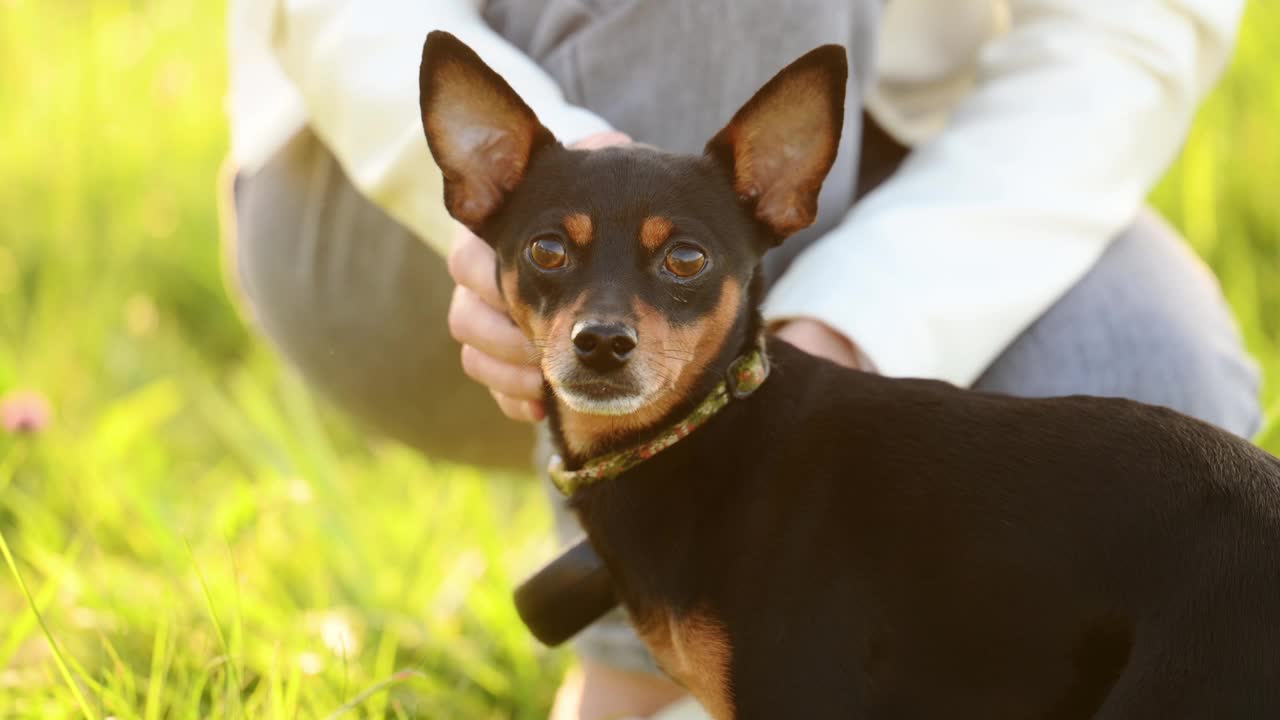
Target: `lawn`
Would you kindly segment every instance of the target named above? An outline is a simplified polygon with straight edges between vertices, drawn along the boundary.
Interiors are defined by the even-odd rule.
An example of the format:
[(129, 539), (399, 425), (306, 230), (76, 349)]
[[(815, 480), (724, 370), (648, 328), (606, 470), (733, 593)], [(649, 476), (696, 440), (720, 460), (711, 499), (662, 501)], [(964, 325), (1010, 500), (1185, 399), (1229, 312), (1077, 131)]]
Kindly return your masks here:
[[(50, 398), (53, 421), (38, 435), (0, 437), (0, 717), (325, 717), (347, 707), (348, 717), (543, 718), (568, 654), (541, 650), (523, 631), (508, 600), (512, 584), (554, 551), (543, 494), (525, 477), (494, 477), (371, 443), (312, 397), (244, 326), (222, 286), (213, 183), (225, 149), (222, 3), (187, 0), (0, 0), (0, 377), (0, 393), (29, 387)], [(1267, 377), (1265, 403), (1280, 418), (1280, 152), (1280, 87), (1268, 40), (1280, 33), (1280, 6), (1254, 2), (1233, 69), (1199, 117), (1190, 144), (1153, 198), (1217, 271)], [(1280, 452), (1280, 427), (1273, 423), (1260, 442)]]

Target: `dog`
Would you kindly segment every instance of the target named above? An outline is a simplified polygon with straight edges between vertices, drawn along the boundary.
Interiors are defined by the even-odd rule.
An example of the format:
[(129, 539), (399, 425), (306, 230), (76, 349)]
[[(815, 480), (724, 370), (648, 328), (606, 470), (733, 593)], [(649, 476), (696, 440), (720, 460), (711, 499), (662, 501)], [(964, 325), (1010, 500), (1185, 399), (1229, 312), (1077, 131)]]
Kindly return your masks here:
[(1175, 718), (1280, 718), (1280, 461), (1242, 439), (1173, 411), (1115, 398), (1022, 399), (970, 391), (937, 381), (888, 378), (835, 365), (766, 335), (760, 314), (762, 255), (814, 221), (820, 188), (834, 161), (843, 119), (848, 62), (841, 46), (820, 46), (780, 71), (695, 155), (671, 154), (640, 145), (581, 151), (563, 147), (508, 84), (458, 38), (434, 31), (425, 42), (420, 74), (422, 124), (432, 154), (443, 175), (446, 209), (497, 251), (499, 287), (515, 321), (534, 347), (545, 379), (548, 420), (559, 454), (550, 471), (606, 567), (611, 586), (661, 667), (717, 718), (876, 718), (1169, 720)]

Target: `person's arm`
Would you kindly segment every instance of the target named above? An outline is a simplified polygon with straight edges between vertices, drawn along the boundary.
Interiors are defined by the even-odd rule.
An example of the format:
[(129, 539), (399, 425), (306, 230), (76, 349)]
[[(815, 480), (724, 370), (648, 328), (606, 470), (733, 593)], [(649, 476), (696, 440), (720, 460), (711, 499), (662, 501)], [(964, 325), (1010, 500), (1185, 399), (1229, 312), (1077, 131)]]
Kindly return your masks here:
[(345, 170), (358, 190), (442, 253), (447, 253), (454, 225), (443, 208), (441, 177), (430, 156), (419, 118), (418, 71), (425, 36), (433, 29), (448, 30), (466, 43), (511, 84), (559, 140), (568, 143), (611, 129), (599, 116), (567, 103), (555, 81), (530, 59), (487, 26), (480, 15), (479, 0), (259, 0), (276, 4), (272, 43), (281, 67), (303, 97), (311, 126)]
[(884, 375), (940, 378), (963, 386), (972, 383), (997, 355), (1083, 275), (1137, 213), (1147, 194), (1178, 152), (1199, 103), (1221, 73), (1234, 42), (1244, 0), (1012, 0), (1012, 28), (982, 54), (976, 85), (938, 136), (917, 149), (897, 174), (858, 205), (843, 223), (803, 254), (769, 295), (765, 316), (773, 323), (812, 317), (854, 341)]

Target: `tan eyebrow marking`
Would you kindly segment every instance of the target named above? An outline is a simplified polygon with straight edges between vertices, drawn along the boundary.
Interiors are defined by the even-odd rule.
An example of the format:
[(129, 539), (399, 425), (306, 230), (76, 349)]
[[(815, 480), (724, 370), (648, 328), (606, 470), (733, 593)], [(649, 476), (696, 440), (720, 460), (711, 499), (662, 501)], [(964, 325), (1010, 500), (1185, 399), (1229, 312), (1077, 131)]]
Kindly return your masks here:
[(590, 244), (593, 238), (593, 223), (590, 217), (583, 213), (574, 213), (564, 218), (563, 225), (568, 233), (571, 240), (577, 245), (581, 247)]
[(640, 234), (640, 242), (648, 250), (655, 251), (665, 243), (674, 229), (673, 223), (665, 217), (655, 216), (646, 219), (642, 226)]

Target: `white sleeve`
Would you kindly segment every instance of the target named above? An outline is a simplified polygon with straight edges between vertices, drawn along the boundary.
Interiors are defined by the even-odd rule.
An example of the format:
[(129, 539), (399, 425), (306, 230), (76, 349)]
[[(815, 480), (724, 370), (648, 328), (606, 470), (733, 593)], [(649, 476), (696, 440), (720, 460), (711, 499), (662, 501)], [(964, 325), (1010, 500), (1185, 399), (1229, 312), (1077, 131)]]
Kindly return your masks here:
[(898, 173), (859, 204), (842, 223), (801, 256), (770, 294), (765, 311), (770, 322), (802, 316), (820, 319), (857, 343), (885, 375), (934, 377), (967, 386), (1027, 327), (1088, 271), (1114, 237), (1134, 219), (1145, 198), (1180, 149), (1198, 105), (1220, 75), (1233, 46), (1244, 0), (1012, 0), (1012, 26), (980, 56), (976, 84), (937, 137), (917, 148)]
[(568, 104), (554, 80), (529, 58), (488, 27), (480, 15), (478, 0), (261, 0), (276, 2), (272, 43), (281, 67), (304, 99), (311, 127), (340, 162), (356, 188), (440, 252), (446, 252), (453, 224), (443, 208), (441, 176), (430, 155), (420, 123), (418, 76), (422, 47), (429, 30), (442, 29), (457, 35), (509, 82), (557, 137), (566, 144), (611, 127), (589, 111)]

